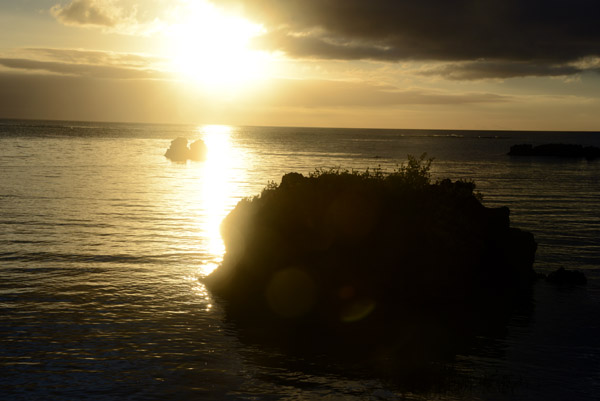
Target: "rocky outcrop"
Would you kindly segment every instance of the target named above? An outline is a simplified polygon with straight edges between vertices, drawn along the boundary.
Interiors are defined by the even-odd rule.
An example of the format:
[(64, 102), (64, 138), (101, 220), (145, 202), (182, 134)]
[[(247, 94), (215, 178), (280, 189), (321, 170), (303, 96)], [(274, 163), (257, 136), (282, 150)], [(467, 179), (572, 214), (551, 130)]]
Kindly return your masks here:
[(259, 327), (265, 322), (301, 325), (318, 323), (321, 328), (335, 332), (340, 325), (368, 320), (370, 328), (374, 322), (394, 322), (400, 309), (504, 302), (528, 290), (535, 276), (532, 266), (537, 245), (532, 234), (510, 226), (508, 208), (486, 208), (474, 193), (474, 183), (445, 180), (432, 185), (422, 172), (404, 170), (395, 174), (335, 172), (323, 172), (306, 177), (297, 173), (286, 174), (279, 185), (270, 185), (257, 197), (241, 201), (223, 222), (222, 229), (226, 252), (222, 265), (205, 279), (207, 287), (225, 303), (228, 315)]
[(192, 143), (188, 146), (188, 140), (182, 137), (178, 137), (172, 141), (168, 150), (166, 152), (164, 156), (173, 161), (180, 162), (189, 160), (196, 161), (201, 161), (205, 159), (207, 150), (205, 143), (200, 139)]
[(535, 146), (528, 144), (512, 145), (508, 154), (508, 155), (515, 156), (539, 156), (550, 157), (573, 158), (585, 158), (589, 160), (592, 160), (600, 157), (600, 148), (592, 146), (586, 146), (571, 144), (546, 144)]
[(546, 281), (556, 284), (561, 285), (587, 285), (587, 279), (584, 273), (580, 271), (576, 270), (567, 270), (562, 267), (552, 272), (546, 277)]

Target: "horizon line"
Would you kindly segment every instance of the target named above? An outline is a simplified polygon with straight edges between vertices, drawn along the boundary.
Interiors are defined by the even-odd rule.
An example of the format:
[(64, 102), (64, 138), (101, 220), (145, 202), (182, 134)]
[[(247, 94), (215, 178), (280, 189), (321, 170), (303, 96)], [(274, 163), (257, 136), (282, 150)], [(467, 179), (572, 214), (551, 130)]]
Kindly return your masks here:
[(523, 129), (487, 129), (465, 128), (392, 128), (370, 127), (353, 127), (331, 126), (309, 126), (287, 125), (262, 125), (240, 124), (206, 123), (200, 123), (148, 122), (96, 120), (79, 120), (36, 118), (26, 118), (0, 117), (0, 121), (28, 121), (49, 122), (58, 123), (63, 122), (86, 123), (113, 124), (145, 125), (166, 126), (212, 126), (210, 125), (251, 128), (294, 128), (354, 130), (369, 130), (392, 131), (461, 131), (476, 132), (480, 131), (491, 132), (531, 132), (564, 133), (600, 133), (600, 130), (547, 130)]

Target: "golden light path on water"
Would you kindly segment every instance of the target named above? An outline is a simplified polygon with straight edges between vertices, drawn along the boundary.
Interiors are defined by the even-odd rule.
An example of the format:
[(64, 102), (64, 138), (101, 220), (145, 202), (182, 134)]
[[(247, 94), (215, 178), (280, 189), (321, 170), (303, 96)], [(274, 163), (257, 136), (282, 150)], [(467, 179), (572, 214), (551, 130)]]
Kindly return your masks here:
[(232, 147), (232, 127), (220, 125), (208, 125), (200, 128), (201, 136), (207, 147), (207, 158), (201, 165), (200, 180), (197, 193), (202, 212), (202, 218), (198, 220), (203, 226), (199, 228), (203, 235), (203, 242), (206, 242), (205, 250), (209, 255), (211, 262), (202, 265), (199, 273), (204, 276), (209, 274), (216, 268), (222, 260), (225, 250), (220, 231), (221, 222), (235, 205), (237, 199), (239, 176), (244, 169), (245, 158), (241, 150)]
[(233, 128), (229, 126), (219, 125), (205, 125), (197, 128), (193, 140), (200, 139), (204, 142), (207, 148), (206, 160), (198, 162), (187, 162), (186, 169), (188, 174), (185, 187), (180, 194), (186, 199), (182, 199), (190, 216), (191, 229), (185, 247), (190, 250), (198, 248), (200, 256), (195, 267), (185, 275), (184, 279), (192, 283), (192, 291), (202, 300), (207, 310), (212, 309), (213, 300), (201, 279), (216, 269), (222, 263), (225, 248), (220, 231), (222, 221), (243, 195), (240, 191), (240, 182), (245, 179), (248, 156), (243, 150), (234, 146), (232, 138)]

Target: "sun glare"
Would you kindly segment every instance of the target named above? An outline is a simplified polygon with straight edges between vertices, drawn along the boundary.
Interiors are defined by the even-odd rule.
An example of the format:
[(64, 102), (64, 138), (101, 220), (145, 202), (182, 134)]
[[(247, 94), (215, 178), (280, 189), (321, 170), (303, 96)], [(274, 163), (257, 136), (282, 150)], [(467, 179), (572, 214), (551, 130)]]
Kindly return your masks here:
[(184, 79), (204, 88), (219, 91), (238, 90), (264, 77), (266, 73), (267, 54), (249, 49), (248, 44), (253, 37), (261, 33), (262, 27), (240, 17), (226, 14), (211, 4), (203, 1), (186, 2), (185, 15), (180, 16), (177, 23), (172, 25), (167, 33), (170, 45), (168, 50), (173, 71)]
[[(202, 138), (208, 149), (207, 158), (203, 165), (201, 188), (202, 198), (200, 199), (206, 219), (203, 231), (206, 237), (208, 252), (219, 261), (225, 250), (220, 231), (221, 222), (235, 203), (234, 194), (236, 190), (235, 182), (236, 168), (235, 163), (240, 163), (243, 158), (232, 149), (230, 141), (231, 126), (208, 125), (201, 128)], [(203, 267), (202, 274), (208, 274), (218, 265), (214, 263)]]

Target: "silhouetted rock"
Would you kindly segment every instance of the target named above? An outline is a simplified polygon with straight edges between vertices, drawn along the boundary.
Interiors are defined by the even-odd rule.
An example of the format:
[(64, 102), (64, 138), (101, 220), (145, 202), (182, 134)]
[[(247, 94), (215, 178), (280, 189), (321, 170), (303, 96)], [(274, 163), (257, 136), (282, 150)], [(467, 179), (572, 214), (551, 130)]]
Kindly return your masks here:
[(546, 144), (535, 146), (528, 144), (512, 145), (508, 154), (508, 155), (515, 156), (542, 156), (551, 157), (574, 158), (584, 158), (591, 160), (600, 157), (600, 148), (592, 146), (586, 146), (571, 144)]
[(284, 174), (280, 185), (270, 185), (257, 198), (241, 200), (223, 222), (222, 229), (226, 252), (222, 265), (205, 279), (208, 288), (224, 301), (229, 316), (264, 334), (273, 329), (274, 322), (290, 328), (290, 333), (310, 342), (311, 335), (301, 328), (318, 327), (321, 332), (340, 333), (351, 326), (371, 337), (375, 326), (378, 337), (393, 327), (399, 328), (415, 309), (441, 310), (451, 306), (467, 317), (464, 306), (494, 305), (502, 307), (521, 294), (528, 292), (535, 276), (532, 266), (537, 245), (532, 234), (510, 227), (508, 208), (486, 208), (474, 193), (474, 183), (445, 180), (435, 184), (429, 184), (428, 172), (417, 164), (390, 175), (380, 173), (319, 172), (307, 177), (297, 173)]
[(204, 160), (206, 156), (206, 146), (202, 140), (198, 140), (194, 142), (188, 147), (188, 140), (182, 137), (178, 137), (171, 142), (170, 148), (166, 151), (165, 156), (171, 160), (180, 162), (189, 160), (198, 161)]
[(587, 283), (587, 279), (585, 275), (581, 272), (576, 270), (567, 270), (562, 267), (549, 274), (546, 278), (547, 281), (555, 284), (564, 285), (584, 285)]

